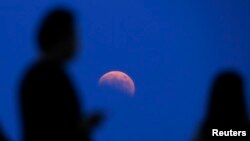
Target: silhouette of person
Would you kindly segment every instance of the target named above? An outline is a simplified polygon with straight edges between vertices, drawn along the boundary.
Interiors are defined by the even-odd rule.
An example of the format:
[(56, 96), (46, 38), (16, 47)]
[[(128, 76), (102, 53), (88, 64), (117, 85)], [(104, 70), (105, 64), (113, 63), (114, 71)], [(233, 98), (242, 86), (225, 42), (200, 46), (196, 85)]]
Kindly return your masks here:
[(1, 127), (0, 130), (0, 141), (8, 141), (8, 139), (4, 133)]
[(40, 58), (28, 71), (25, 75), (21, 83), (20, 96), (20, 100), (23, 125), (24, 141), (43, 141), (50, 140), (59, 141), (63, 140), (68, 141), (90, 141), (90, 131), (100, 122), (101, 118), (100, 114), (98, 113), (88, 118), (81, 115), (79, 102), (73, 85), (65, 69), (69, 60), (73, 57), (76, 50), (76, 35), (74, 27), (75, 20), (71, 12), (62, 8), (51, 11), (42, 23), (38, 35), (38, 43), (40, 52)]
[[(197, 139), (197, 141), (212, 141), (220, 139), (229, 139), (224, 137), (216, 137), (216, 130), (213, 131), (213, 129), (217, 129), (219, 131), (246, 131), (247, 136), (243, 137), (234, 137), (232, 138), (238, 141), (245, 140), (249, 140), (250, 135), (249, 128), (249, 122), (245, 103), (244, 98), (244, 92), (243, 81), (239, 74), (231, 71), (227, 71), (220, 74), (216, 79), (213, 85), (211, 93), (211, 97), (208, 109), (208, 114), (203, 124)], [(235, 136), (236, 134), (242, 136), (243, 132), (227, 132), (222, 136)], [(211, 135), (214, 131), (214, 136)]]

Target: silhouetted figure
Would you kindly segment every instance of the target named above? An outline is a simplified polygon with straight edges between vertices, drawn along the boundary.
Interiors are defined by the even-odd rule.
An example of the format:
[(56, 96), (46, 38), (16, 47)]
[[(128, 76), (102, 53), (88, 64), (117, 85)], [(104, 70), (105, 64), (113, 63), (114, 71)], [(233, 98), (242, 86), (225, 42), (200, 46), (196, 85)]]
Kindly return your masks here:
[(4, 133), (1, 127), (0, 129), (0, 141), (8, 141), (9, 140), (6, 136), (5, 131)]
[[(222, 133), (227, 136), (233, 135), (234, 137), (229, 137), (236, 141), (247, 140), (249, 141), (250, 134), (249, 129), (249, 122), (245, 103), (244, 96), (244, 92), (243, 81), (239, 75), (233, 72), (224, 72), (217, 77), (213, 85), (211, 93), (211, 97), (208, 109), (208, 114), (203, 124), (197, 139), (197, 141), (204, 141), (225, 140), (230, 138), (225, 137), (216, 137), (216, 133), (220, 134), (214, 130), (214, 135), (212, 138), (212, 133), (213, 133), (212, 129), (218, 129), (218, 131), (246, 131), (246, 137), (236, 137), (235, 138), (236, 132), (233, 133)], [(242, 136), (243, 132), (237, 132), (237, 134)]]
[(24, 135), (24, 141), (89, 141), (89, 137), (90, 131), (94, 125), (98, 123), (100, 119), (100, 115), (95, 115), (88, 119), (84, 116), (81, 115), (79, 102), (74, 88), (72, 82), (69, 78), (65, 68), (68, 60), (72, 58), (76, 49), (76, 36), (74, 26), (75, 22), (71, 12), (61, 9), (53, 11), (47, 16), (42, 24), (38, 34), (38, 41), (41, 53), (39, 59), (27, 72), (21, 84), (20, 98)]

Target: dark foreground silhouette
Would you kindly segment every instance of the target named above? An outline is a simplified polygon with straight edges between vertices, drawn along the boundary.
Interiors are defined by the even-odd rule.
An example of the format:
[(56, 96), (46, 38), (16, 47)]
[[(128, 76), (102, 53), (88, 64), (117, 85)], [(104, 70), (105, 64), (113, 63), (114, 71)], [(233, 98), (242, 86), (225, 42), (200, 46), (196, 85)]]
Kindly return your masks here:
[(4, 133), (1, 127), (0, 130), (0, 141), (8, 141), (9, 140)]
[(100, 122), (101, 117), (98, 113), (89, 118), (81, 115), (79, 102), (76, 93), (75, 89), (65, 69), (67, 63), (73, 56), (76, 49), (76, 41), (74, 25), (74, 19), (70, 11), (59, 9), (53, 11), (47, 16), (42, 24), (38, 34), (38, 41), (40, 52), (40, 57), (38, 61), (34, 63), (25, 75), (21, 83), (20, 98), (24, 137), (24, 141), (79, 141), (89, 141), (92, 128)]
[[(236, 73), (232, 72), (224, 72), (219, 75), (216, 79), (214, 83), (212, 88), (210, 101), (208, 109), (208, 114), (203, 124), (197, 139), (197, 141), (202, 141), (227, 140), (232, 139), (236, 141), (243, 141), (250, 140), (249, 123), (246, 107), (244, 99), (244, 92), (243, 81), (240, 76)], [(246, 137), (212, 137), (212, 129), (218, 129), (218, 131), (246, 131)], [(236, 135), (236, 132), (222, 133), (227, 136)], [(245, 133), (237, 132), (238, 135), (242, 135)]]

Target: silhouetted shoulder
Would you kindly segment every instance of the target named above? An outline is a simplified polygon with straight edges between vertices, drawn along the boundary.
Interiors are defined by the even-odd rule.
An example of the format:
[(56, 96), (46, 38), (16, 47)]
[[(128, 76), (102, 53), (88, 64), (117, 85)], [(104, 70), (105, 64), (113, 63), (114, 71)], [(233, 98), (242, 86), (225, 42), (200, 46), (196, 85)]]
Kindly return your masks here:
[(63, 72), (60, 72), (60, 66), (55, 63), (50, 63), (42, 62), (43, 61), (36, 63), (31, 66), (27, 71), (27, 72), (24, 76), (23, 81), (25, 81), (37, 79), (46, 79), (48, 76), (53, 74), (54, 75), (61, 75), (59, 74)]
[[(27, 71), (27, 72), (24, 76), (22, 83), (22, 87), (21, 85), (22, 90), (33, 90), (39, 92), (49, 90), (53, 91), (53, 89), (59, 89), (60, 86), (65, 85), (67, 85), (64, 83), (71, 83), (69, 82), (68, 81), (65, 73), (61, 67), (61, 66), (55, 63), (51, 63), (42, 62), (35, 64)], [(44, 94), (44, 95), (49, 93), (47, 92), (42, 94)]]

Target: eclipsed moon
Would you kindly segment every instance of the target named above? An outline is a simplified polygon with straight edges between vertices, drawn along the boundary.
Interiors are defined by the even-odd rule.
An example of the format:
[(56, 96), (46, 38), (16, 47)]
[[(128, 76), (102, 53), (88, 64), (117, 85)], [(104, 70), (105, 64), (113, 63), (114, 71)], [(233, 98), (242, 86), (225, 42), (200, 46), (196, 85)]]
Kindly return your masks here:
[(130, 95), (134, 95), (135, 91), (135, 86), (133, 81), (126, 73), (119, 71), (112, 71), (105, 73), (99, 80), (99, 82), (98, 82), (100, 86), (108, 87), (122, 92)]

